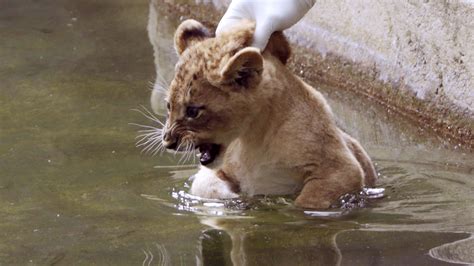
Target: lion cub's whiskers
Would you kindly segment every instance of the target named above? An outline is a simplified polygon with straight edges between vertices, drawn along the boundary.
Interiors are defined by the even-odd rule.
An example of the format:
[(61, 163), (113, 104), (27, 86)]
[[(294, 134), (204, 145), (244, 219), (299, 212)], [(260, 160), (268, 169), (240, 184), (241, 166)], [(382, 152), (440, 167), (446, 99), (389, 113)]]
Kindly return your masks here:
[(195, 147), (194, 143), (188, 140), (185, 140), (181, 142), (181, 143), (178, 147), (178, 151), (180, 146), (181, 147), (182, 143), (184, 145), (184, 149), (180, 152), (182, 152), (181, 157), (178, 162), (178, 164), (181, 164), (186, 162), (189, 161), (190, 158), (193, 157), (193, 163), (195, 163)]
[[(192, 156), (193, 158), (193, 163), (195, 163), (196, 152), (196, 148), (195, 144), (190, 136), (192, 132), (188, 130), (188, 134), (186, 134), (184, 138), (182, 138), (180, 142), (181, 142), (177, 150), (181, 152), (181, 157), (177, 164), (180, 164), (191, 161), (190, 160)], [(180, 148), (183, 147), (183, 149)]]
[(139, 106), (143, 109), (143, 111), (139, 109), (131, 109), (134, 111), (138, 112), (147, 118), (157, 123), (163, 127), (164, 125), (164, 123), (159, 120), (156, 116), (145, 107), (142, 105)]
[(144, 116), (148, 119), (159, 125), (160, 127), (145, 125), (134, 123), (128, 123), (131, 125), (137, 126), (143, 129), (136, 131), (140, 134), (135, 138), (138, 139), (136, 143), (136, 147), (143, 147), (141, 152), (146, 154), (150, 154), (153, 156), (159, 153), (162, 153), (165, 149), (162, 142), (162, 137), (164, 124), (152, 113), (148, 109), (143, 106), (139, 106), (144, 110), (136, 109), (132, 110), (138, 112)]
[[(137, 140), (135, 144), (137, 148), (142, 148), (141, 152), (146, 154), (150, 154), (153, 156), (157, 155), (158, 153), (162, 154), (165, 150), (163, 143), (163, 131), (164, 123), (160, 121), (157, 117), (146, 108), (143, 106), (139, 106), (144, 110), (138, 109), (133, 109), (133, 111), (136, 111), (155, 123), (157, 123), (160, 127), (145, 125), (134, 123), (128, 123), (131, 125), (137, 126), (143, 129), (141, 129), (136, 132), (140, 133), (135, 137)], [(194, 143), (187, 139), (185, 139), (179, 142), (179, 145), (174, 153), (175, 157), (178, 152), (180, 153), (180, 158), (177, 164), (182, 164), (189, 161), (193, 156), (193, 163), (195, 163), (196, 152)], [(169, 130), (173, 130), (174, 124)]]
[(158, 90), (163, 93), (166, 94), (168, 93), (168, 90), (169, 84), (162, 75), (158, 72), (157, 74), (157, 78), (156, 79), (154, 84), (153, 82), (153, 88)]
[[(139, 135), (136, 138), (138, 139), (136, 143), (136, 147), (143, 147), (142, 152), (142, 153), (155, 155), (159, 152), (164, 150), (164, 148), (162, 142), (162, 129), (158, 128), (154, 128), (156, 129), (148, 129), (150, 132)], [(143, 125), (139, 125), (137, 126), (141, 126)]]

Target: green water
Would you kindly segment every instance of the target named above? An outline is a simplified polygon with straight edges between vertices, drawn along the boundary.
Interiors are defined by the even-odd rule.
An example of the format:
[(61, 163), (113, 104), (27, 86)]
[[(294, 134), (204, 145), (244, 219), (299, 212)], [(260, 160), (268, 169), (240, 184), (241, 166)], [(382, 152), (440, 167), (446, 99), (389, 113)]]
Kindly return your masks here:
[(151, 89), (155, 76), (154, 50), (157, 57), (158, 73), (167, 80), (172, 74), (175, 57), (172, 53), (172, 33), (179, 22), (177, 17), (152, 7), (157, 20), (149, 27), (158, 37), (152, 46), (148, 39), (147, 26), (150, 11), (148, 1), (105, 0), (101, 1), (0, 0), (0, 265), (196, 265), (246, 264), (251, 265), (443, 265), (452, 262), (474, 263), (474, 240), (468, 239), (474, 231), (473, 155), (456, 145), (446, 143), (379, 106), (320, 84), (315, 84), (328, 98), (342, 126), (362, 142), (376, 162), (380, 177), (378, 186), (386, 189), (384, 199), (370, 200), (365, 208), (347, 212), (306, 214), (292, 207), (290, 200), (281, 198), (259, 199), (227, 203), (194, 201), (185, 194), (187, 178), (195, 172), (195, 166), (177, 166), (178, 157), (167, 154), (153, 157), (142, 153), (135, 146), (136, 129), (128, 123), (151, 124), (143, 116), (131, 110), (143, 105), (148, 106)]

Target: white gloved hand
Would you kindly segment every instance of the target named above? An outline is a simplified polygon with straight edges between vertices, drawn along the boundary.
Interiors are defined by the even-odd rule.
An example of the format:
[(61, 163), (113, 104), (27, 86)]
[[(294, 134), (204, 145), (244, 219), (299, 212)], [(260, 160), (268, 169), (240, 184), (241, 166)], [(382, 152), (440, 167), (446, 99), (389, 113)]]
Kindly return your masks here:
[(254, 35), (252, 46), (256, 47), (262, 50), (264, 49), (272, 33), (276, 31), (282, 31), (294, 25), (308, 12), (311, 7), (315, 4), (316, 0), (233, 0), (221, 20), (216, 30), (217, 37), (222, 33), (228, 30), (243, 19), (248, 19), (256, 22), (256, 29)]

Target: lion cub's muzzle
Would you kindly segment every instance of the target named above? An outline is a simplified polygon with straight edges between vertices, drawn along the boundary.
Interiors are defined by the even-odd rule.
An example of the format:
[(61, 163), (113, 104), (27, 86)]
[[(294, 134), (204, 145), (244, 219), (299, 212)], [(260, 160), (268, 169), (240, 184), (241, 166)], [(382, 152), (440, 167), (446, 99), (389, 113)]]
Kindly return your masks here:
[[(221, 145), (213, 143), (202, 143), (195, 146), (199, 151), (199, 160), (202, 165), (208, 165), (215, 161), (215, 160), (219, 155), (221, 151)], [(180, 147), (179, 143), (180, 139), (172, 134), (168, 131), (169, 132), (164, 133), (162, 143), (163, 141), (163, 146), (167, 149), (179, 151), (179, 147)]]
[(163, 136), (163, 138), (162, 143), (163, 141), (163, 146), (167, 149), (176, 150), (178, 146), (178, 138), (172, 136), (168, 130)]

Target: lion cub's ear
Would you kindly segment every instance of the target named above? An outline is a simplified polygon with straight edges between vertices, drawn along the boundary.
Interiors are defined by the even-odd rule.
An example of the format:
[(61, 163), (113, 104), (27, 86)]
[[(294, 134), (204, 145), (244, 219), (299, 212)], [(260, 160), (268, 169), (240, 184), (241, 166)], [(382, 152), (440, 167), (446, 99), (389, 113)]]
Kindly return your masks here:
[(177, 29), (175, 33), (174, 39), (175, 49), (179, 56), (188, 48), (198, 42), (200, 42), (208, 38), (212, 37), (212, 36), (208, 29), (198, 21), (191, 19), (189, 19), (182, 22)]
[(220, 70), (221, 78), (222, 82), (226, 83), (230, 83), (238, 87), (242, 87), (247, 88), (255, 86), (260, 82), (263, 69), (263, 59), (259, 49), (252, 47), (248, 47), (241, 50), (228, 60), (224, 67)]

